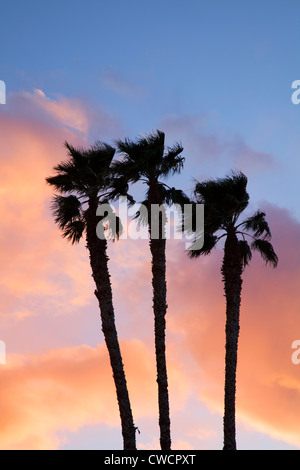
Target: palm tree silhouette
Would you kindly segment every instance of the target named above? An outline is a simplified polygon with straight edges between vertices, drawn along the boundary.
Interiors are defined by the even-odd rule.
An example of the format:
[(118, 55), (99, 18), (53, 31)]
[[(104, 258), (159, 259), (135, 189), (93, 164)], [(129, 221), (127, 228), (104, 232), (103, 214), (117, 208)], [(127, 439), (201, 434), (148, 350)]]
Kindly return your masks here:
[[(46, 178), (47, 183), (51, 185), (59, 193), (53, 197), (52, 208), (55, 220), (62, 232), (62, 236), (72, 243), (79, 243), (85, 232), (92, 274), (96, 287), (95, 294), (98, 300), (103, 332), (110, 359), (116, 391), (121, 421), (124, 449), (129, 450), (136, 449), (135, 429), (131, 408), (116, 327), (109, 270), (108, 268), (107, 243), (105, 232), (107, 228), (102, 224), (109, 219), (103, 217), (97, 217), (96, 212), (99, 204), (107, 202), (105, 191), (110, 179), (110, 166), (116, 150), (105, 143), (98, 142), (87, 150), (79, 149), (65, 143), (69, 158), (54, 167), (56, 175)], [(110, 226), (118, 228), (111, 236), (118, 237), (120, 225), (116, 219)], [(108, 211), (112, 222), (114, 215), (111, 211)]]
[[(187, 253), (192, 258), (210, 254), (220, 239), (225, 238), (224, 253), (221, 271), (223, 278), (226, 301), (226, 331), (225, 381), (224, 418), (223, 424), (224, 428), (224, 450), (236, 450), (235, 402), (236, 396), (236, 379), (238, 340), (240, 327), (240, 309), (242, 285), (242, 274), (244, 269), (249, 263), (252, 257), (252, 250), (258, 251), (266, 264), (276, 267), (278, 262), (278, 258), (270, 242), (271, 234), (269, 226), (265, 218), (266, 214), (259, 210), (251, 217), (239, 222), (239, 217), (248, 205), (249, 197), (246, 189), (247, 179), (243, 173), (239, 172), (221, 179), (196, 182), (194, 192), (196, 203), (204, 204), (205, 215), (204, 228), (204, 243), (201, 249), (191, 250)], [(191, 219), (187, 226), (192, 227)], [(247, 238), (251, 240), (249, 245)]]
[[(128, 139), (124, 141), (118, 140), (116, 143), (118, 151), (122, 156), (121, 161), (115, 161), (112, 166), (115, 177), (114, 190), (111, 194), (112, 197), (128, 194), (128, 184), (142, 182), (147, 185), (146, 198), (141, 204), (148, 209), (146, 217), (140, 210), (137, 216), (141, 222), (148, 224), (150, 250), (152, 257), (152, 277), (154, 324), (156, 360), (157, 374), (159, 414), (160, 440), (161, 449), (169, 450), (171, 446), (170, 418), (165, 338), (167, 305), (166, 294), (167, 290), (166, 275), (166, 239), (165, 235), (166, 215), (164, 204), (182, 204), (189, 201), (183, 192), (169, 187), (162, 180), (173, 174), (180, 172), (183, 166), (184, 158), (180, 155), (183, 149), (177, 142), (172, 148), (165, 148), (165, 133), (157, 131), (141, 138), (134, 142)], [(160, 214), (152, 212), (154, 205), (161, 208)]]

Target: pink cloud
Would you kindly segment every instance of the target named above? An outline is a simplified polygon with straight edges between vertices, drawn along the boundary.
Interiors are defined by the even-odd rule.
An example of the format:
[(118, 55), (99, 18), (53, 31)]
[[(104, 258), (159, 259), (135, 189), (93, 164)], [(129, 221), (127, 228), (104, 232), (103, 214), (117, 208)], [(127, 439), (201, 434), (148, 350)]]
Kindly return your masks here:
[[(36, 356), (8, 355), (7, 365), (0, 368), (1, 385), (0, 396), (1, 426), (0, 433), (1, 450), (39, 450), (56, 449), (62, 442), (62, 432), (67, 430), (75, 432), (83, 425), (104, 423), (110, 426), (120, 428), (120, 421), (114, 387), (106, 349), (103, 344), (93, 348), (85, 345), (69, 348), (56, 349)], [(127, 379), (135, 420), (137, 425), (145, 419), (157, 415), (156, 384), (153, 379), (155, 362), (151, 353), (142, 342), (137, 339), (121, 343), (127, 374)], [(175, 389), (174, 385), (183, 379), (181, 370), (173, 363), (170, 367), (170, 384), (174, 391), (175, 409), (179, 409), (186, 396), (186, 386)], [(123, 444), (120, 431), (120, 446)], [(101, 449), (101, 440), (98, 445)]]
[[(34, 357), (8, 356), (8, 364), (0, 369), (1, 380), (2, 384), (0, 405), (1, 409), (1, 449), (55, 449), (59, 442), (56, 431), (67, 429), (74, 431), (84, 424), (102, 422), (106, 423), (111, 426), (119, 426), (119, 420), (113, 385), (104, 345), (94, 349), (87, 346), (79, 346), (74, 348), (56, 350)], [(132, 345), (138, 350), (142, 345)], [(146, 372), (146, 363), (142, 369)]]
[[(219, 167), (226, 165), (226, 171), (230, 168), (242, 171), (249, 175), (255, 174), (260, 171), (272, 171), (278, 169), (278, 164), (274, 156), (270, 153), (254, 149), (249, 146), (240, 135), (230, 135), (230, 131), (215, 130), (217, 124), (212, 131), (210, 127), (209, 116), (203, 115), (171, 115), (165, 117), (160, 124), (160, 128), (164, 130), (169, 138), (181, 142), (184, 148), (184, 153), (187, 158), (187, 164), (196, 169), (196, 171), (207, 172), (207, 167), (210, 163), (214, 169), (217, 162)], [(218, 119), (214, 116), (214, 124)]]
[[(91, 303), (94, 289), (88, 261), (88, 254), (84, 243), (74, 247), (66, 243), (54, 223), (50, 210), (52, 191), (45, 183), (45, 177), (51, 174), (53, 166), (66, 157), (63, 142), (67, 140), (74, 145), (87, 145), (90, 129), (94, 128), (94, 111), (88, 104), (76, 99), (63, 97), (55, 99), (48, 97), (40, 90), (33, 93), (25, 92), (11, 95), (8, 104), (0, 109), (0, 133), (1, 137), (0, 152), (1, 173), (0, 178), (0, 201), (1, 221), (0, 238), (1, 244), (0, 257), (3, 268), (0, 273), (0, 290), (2, 299), (0, 313), (2, 321), (2, 335), (7, 335), (6, 340), (16, 344), (16, 332), (13, 325), (23, 322), (23, 328), (34, 319), (37, 325), (40, 317), (74, 314)], [(102, 127), (103, 135), (108, 136), (115, 124), (115, 131), (119, 130), (119, 124), (111, 118), (106, 120), (107, 115), (98, 110), (96, 122), (106, 121), (107, 125)], [(32, 330), (31, 335), (36, 338), (34, 343), (20, 336), (18, 350), (27, 349), (30, 345), (39, 344), (40, 333)]]

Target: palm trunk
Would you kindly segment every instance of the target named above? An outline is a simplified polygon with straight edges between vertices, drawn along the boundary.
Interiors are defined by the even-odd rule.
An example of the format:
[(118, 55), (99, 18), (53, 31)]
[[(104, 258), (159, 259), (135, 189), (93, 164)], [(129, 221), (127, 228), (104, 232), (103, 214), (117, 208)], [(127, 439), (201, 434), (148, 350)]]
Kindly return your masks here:
[(235, 417), (236, 401), (236, 377), (237, 363), (238, 341), (240, 326), (240, 311), (242, 280), (242, 267), (240, 251), (237, 237), (233, 229), (228, 231), (228, 233), (225, 245), (222, 269), (226, 302), (226, 344), (225, 367), (225, 388), (224, 411), (224, 419), (223, 423), (224, 427), (224, 450), (236, 450), (236, 421)]
[(166, 347), (165, 343), (166, 317), (167, 306), (166, 299), (166, 269), (165, 250), (166, 240), (150, 240), (150, 248), (152, 256), (152, 275), (153, 297), (154, 323), (156, 360), (158, 391), (159, 417), (160, 437), (161, 450), (171, 450), (170, 424), (169, 405), (168, 384), (166, 358)]
[[(154, 323), (155, 345), (158, 392), (159, 418), (160, 436), (161, 450), (171, 450), (170, 416), (169, 403), (168, 383), (166, 359), (166, 346), (165, 341), (167, 302), (166, 297), (167, 286), (166, 281), (166, 251), (165, 224), (164, 213), (156, 221), (159, 227), (158, 234), (158, 238), (153, 238), (151, 234), (151, 228), (152, 218), (149, 213), (149, 230), (150, 240), (149, 244), (152, 257), (152, 276), (153, 298)], [(151, 209), (151, 203), (161, 205), (162, 201), (155, 185), (151, 185), (149, 191), (149, 200)]]
[(102, 325), (102, 329), (109, 354), (117, 396), (121, 421), (124, 450), (136, 450), (136, 441), (135, 437), (136, 431), (134, 424), (127, 386), (122, 359), (116, 328), (112, 296), (112, 292), (109, 272), (108, 268), (107, 241), (104, 239), (99, 239), (96, 233), (97, 220), (96, 211), (98, 203), (97, 197), (89, 200), (89, 206), (86, 217), (87, 225), (87, 245), (90, 255), (90, 262), (93, 276), (96, 286), (95, 294), (99, 303)]

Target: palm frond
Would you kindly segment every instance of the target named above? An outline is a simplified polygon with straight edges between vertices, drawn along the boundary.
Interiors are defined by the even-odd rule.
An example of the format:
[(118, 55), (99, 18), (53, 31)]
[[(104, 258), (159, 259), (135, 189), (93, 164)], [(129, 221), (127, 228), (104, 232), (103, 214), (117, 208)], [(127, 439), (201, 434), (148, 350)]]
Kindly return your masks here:
[(112, 176), (109, 181), (108, 184), (108, 200), (113, 201), (123, 196), (123, 197), (127, 197), (127, 201), (129, 206), (131, 206), (136, 203), (135, 202), (133, 197), (128, 193), (129, 189), (129, 186), (127, 178), (124, 175), (120, 176)]
[(68, 154), (70, 158), (69, 163), (70, 161), (70, 164), (77, 168), (85, 167), (86, 163), (86, 152), (84, 149), (80, 148), (76, 148), (67, 142), (65, 142), (64, 145), (68, 151)]
[(242, 263), (244, 267), (248, 265), (251, 260), (252, 256), (252, 253), (249, 245), (247, 241), (245, 240), (239, 240), (239, 244), (242, 261)]
[(256, 238), (260, 237), (264, 234), (263, 238), (270, 240), (271, 238), (271, 232), (268, 224), (265, 218), (266, 214), (259, 210), (251, 217), (250, 217), (244, 221), (241, 225), (246, 231), (250, 230), (254, 232), (254, 237)]
[(276, 267), (278, 263), (278, 256), (277, 256), (271, 243), (268, 241), (264, 239), (258, 239), (260, 238), (256, 239), (252, 242), (251, 246), (254, 250), (258, 251), (265, 262), (266, 264), (270, 264), (271, 266)]
[(181, 154), (183, 150), (182, 144), (176, 143), (172, 148), (168, 148), (166, 152), (161, 161), (159, 170), (161, 177), (166, 177), (170, 174), (174, 175), (176, 173), (180, 173), (183, 167), (185, 159)]
[(112, 173), (116, 178), (120, 178), (124, 179), (127, 183), (135, 183), (139, 181), (143, 174), (143, 168), (139, 163), (127, 156), (123, 156), (122, 160), (119, 160), (112, 162), (111, 169)]
[(247, 207), (249, 199), (249, 196), (246, 190), (247, 180), (246, 176), (242, 173), (232, 173), (232, 175), (224, 178), (212, 179), (202, 182), (196, 182), (194, 192), (197, 202), (204, 203), (208, 203), (220, 211), (242, 212)]
[(116, 140), (115, 143), (117, 147), (117, 151), (122, 154), (124, 158), (123, 162), (126, 161), (130, 162), (132, 165), (134, 162), (139, 163), (143, 158), (143, 151), (145, 147), (146, 141), (145, 139), (139, 140), (135, 142), (127, 138), (124, 139), (126, 140)]
[(218, 240), (218, 237), (209, 233), (204, 232), (203, 238), (204, 236), (203, 245), (201, 249), (194, 249), (199, 243), (199, 239), (195, 240), (189, 248), (188, 252), (188, 256), (191, 258), (197, 258), (202, 255), (206, 255), (210, 254), (213, 248), (215, 247)]
[(91, 169), (98, 177), (102, 176), (102, 177), (106, 176), (116, 151), (116, 149), (106, 143), (98, 141), (88, 149), (85, 154), (88, 162), (88, 165)]
[(224, 178), (212, 179), (202, 182), (196, 181), (194, 192), (196, 202), (205, 205), (206, 225), (210, 225), (209, 231), (216, 230), (220, 228), (227, 229), (231, 224), (236, 222), (241, 212), (247, 207), (249, 199), (249, 195), (246, 190), (247, 180), (246, 176), (242, 173), (232, 173), (231, 175)]
[(73, 180), (66, 174), (57, 174), (57, 175), (49, 177), (46, 178), (46, 182), (50, 185), (54, 187), (55, 190), (61, 193), (66, 193), (74, 191), (78, 190), (77, 189), (77, 187)]
[(85, 222), (82, 220), (74, 220), (69, 222), (68, 222), (64, 228), (63, 233), (63, 237), (65, 238), (73, 244), (78, 243), (82, 237), (83, 233), (85, 229)]
[(55, 195), (52, 200), (51, 204), (51, 208), (54, 215), (55, 221), (62, 230), (70, 223), (81, 218), (81, 202), (77, 197), (73, 195), (67, 196)]
[(167, 190), (165, 194), (165, 202), (169, 205), (175, 204), (180, 206), (183, 210), (184, 206), (184, 205), (191, 204), (191, 201), (185, 193), (181, 190), (179, 190), (174, 187), (167, 189)]
[(113, 163), (113, 168), (118, 175), (125, 174), (129, 182), (137, 182), (141, 176), (148, 178), (154, 177), (156, 178), (168, 176), (171, 173), (175, 173), (180, 171), (183, 165), (184, 159), (178, 155), (183, 151), (181, 145), (177, 144), (173, 147), (165, 150), (165, 134), (158, 130), (154, 133), (151, 133), (134, 141), (127, 138), (123, 141), (118, 140), (115, 142), (119, 153), (123, 155), (122, 161)]
[(47, 178), (46, 181), (55, 187), (55, 189), (62, 193), (75, 191), (81, 194), (90, 195), (106, 188), (109, 182), (110, 166), (115, 153), (115, 149), (106, 143), (101, 142), (97, 142), (87, 150), (76, 148), (65, 141), (65, 146), (68, 151), (69, 159), (60, 163), (54, 167), (55, 176)]
[(85, 171), (83, 166), (77, 166), (71, 159), (67, 161), (63, 161), (55, 166), (54, 165), (54, 170), (56, 173), (56, 175), (46, 178), (46, 182), (54, 187), (59, 193), (71, 192), (75, 191), (83, 195), (86, 191), (87, 185), (85, 180), (84, 182), (84, 171)]

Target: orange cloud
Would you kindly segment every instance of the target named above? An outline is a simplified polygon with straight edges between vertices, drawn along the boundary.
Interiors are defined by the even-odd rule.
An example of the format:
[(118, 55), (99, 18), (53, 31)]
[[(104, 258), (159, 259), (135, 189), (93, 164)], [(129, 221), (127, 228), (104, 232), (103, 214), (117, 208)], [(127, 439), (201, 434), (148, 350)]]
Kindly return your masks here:
[(62, 96), (56, 100), (52, 100), (46, 96), (46, 95), (41, 89), (36, 89), (33, 96), (37, 104), (49, 114), (52, 115), (55, 120), (64, 124), (65, 126), (78, 131), (87, 136), (90, 124), (88, 114), (83, 102), (77, 99), (69, 99)]
[[(62, 132), (58, 131), (57, 142), (51, 132), (40, 135), (38, 129), (32, 128), (22, 122), (17, 122), (0, 116), (0, 127), (4, 134), (1, 145), (1, 166), (0, 185), (1, 189), (0, 208), (2, 224), (0, 230), (0, 239), (1, 245), (0, 254), (1, 264), (6, 267), (0, 271), (0, 286), (13, 296), (40, 295), (66, 294), (67, 290), (60, 284), (56, 282), (62, 273), (73, 282), (77, 295), (71, 297), (75, 302), (82, 303), (87, 300), (86, 291), (88, 276), (84, 277), (82, 275), (89, 272), (85, 262), (84, 249), (80, 248), (71, 252), (61, 238), (50, 215), (49, 209), (51, 194), (45, 183), (45, 176), (50, 173), (54, 159), (63, 158), (62, 137)], [(2, 302), (1, 314), (4, 314), (5, 302)]]
[(91, 279), (85, 246), (75, 247), (68, 246), (55, 225), (49, 209), (52, 191), (45, 183), (45, 177), (51, 174), (53, 166), (65, 158), (64, 140), (68, 140), (75, 145), (87, 145), (87, 131), (93, 126), (91, 111), (86, 104), (78, 100), (61, 97), (56, 100), (48, 98), (40, 89), (32, 93), (23, 93), (12, 95), (9, 103), (0, 114), (1, 141), (0, 154), (1, 173), (0, 178), (0, 206), (1, 220), (0, 237), (1, 245), (0, 254), (1, 264), (6, 267), (0, 271), (0, 288), (6, 291), (7, 302), (2, 302), (0, 315), (4, 315), (9, 296), (22, 297), (30, 295), (39, 296), (56, 296), (59, 303), (61, 298), (69, 297), (69, 303), (74, 306), (82, 306), (88, 303), (92, 296)]
[[(85, 345), (69, 348), (57, 349), (35, 356), (7, 355), (7, 365), (0, 367), (1, 388), (0, 393), (0, 411), (1, 417), (0, 436), (1, 450), (31, 449), (35, 450), (54, 449), (61, 443), (59, 433), (64, 430), (77, 431), (81, 425), (103, 423), (115, 427), (121, 427), (114, 386), (106, 349), (103, 344), (93, 348)], [(157, 415), (156, 384), (153, 379), (155, 363), (153, 355), (140, 340), (132, 340), (121, 344), (127, 375), (127, 379), (136, 425), (144, 418)], [(173, 363), (170, 368), (170, 383), (174, 391), (175, 400), (180, 404), (186, 396), (186, 390), (175, 390), (175, 380), (177, 384), (181, 372)], [(122, 442), (120, 431), (120, 447)], [(179, 409), (179, 404), (174, 408)]]

